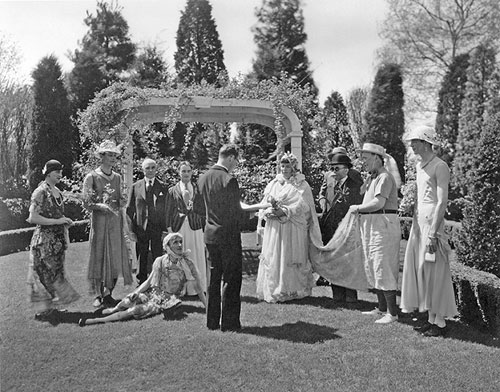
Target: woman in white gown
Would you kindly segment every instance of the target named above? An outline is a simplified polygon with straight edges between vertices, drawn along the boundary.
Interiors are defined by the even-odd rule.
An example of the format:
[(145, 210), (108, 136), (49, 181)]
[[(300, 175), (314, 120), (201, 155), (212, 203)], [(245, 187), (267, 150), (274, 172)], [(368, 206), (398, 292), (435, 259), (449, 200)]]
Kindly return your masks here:
[(309, 250), (309, 227), (314, 224), (313, 215), (315, 211), (312, 191), (303, 174), (297, 171), (297, 159), (293, 154), (287, 153), (280, 159), (280, 173), (266, 186), (262, 203), (268, 203), (269, 207), (259, 211), (259, 218), (265, 220), (262, 248), (257, 278), (257, 294), (259, 298), (271, 303), (280, 302), (306, 297), (310, 295), (314, 284), (311, 265), (308, 254)]
[[(178, 232), (182, 234), (185, 248), (191, 250), (191, 256), (199, 275), (203, 292), (207, 292), (207, 266), (205, 252), (205, 246), (203, 236), (203, 230), (205, 218), (195, 213), (192, 208), (194, 199), (198, 193), (197, 185), (191, 181), (192, 175), (192, 168), (189, 162), (184, 161), (179, 164), (180, 181), (175, 185), (169, 188), (166, 205), (166, 224), (169, 232)], [(186, 285), (186, 295), (196, 295), (197, 293), (192, 281)]]
[(447, 164), (436, 156), (432, 149), (432, 145), (437, 143), (435, 129), (428, 127), (422, 126), (413, 130), (407, 138), (413, 151), (420, 159), (416, 166), (417, 176), (417, 203), (412, 226), (406, 250), (403, 273), (401, 301), (402, 312), (410, 312), (417, 310), (421, 312), (428, 311), (428, 321), (423, 325), (414, 328), (428, 336), (441, 336), (445, 334), (446, 319), (458, 315), (452, 283), (448, 256), (450, 250), (444, 230), (444, 216), (447, 204), (450, 173)]

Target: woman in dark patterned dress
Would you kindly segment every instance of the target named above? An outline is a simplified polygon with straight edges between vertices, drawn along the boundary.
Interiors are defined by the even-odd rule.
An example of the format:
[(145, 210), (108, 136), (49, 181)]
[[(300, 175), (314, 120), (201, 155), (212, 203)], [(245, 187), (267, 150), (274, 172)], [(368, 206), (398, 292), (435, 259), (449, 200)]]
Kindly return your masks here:
[(77, 300), (79, 296), (65, 278), (64, 271), (65, 252), (68, 246), (68, 227), (72, 224), (72, 220), (64, 215), (62, 194), (55, 185), (59, 182), (62, 176), (62, 164), (56, 160), (49, 160), (45, 165), (43, 172), (45, 178), (32, 194), (28, 222), (37, 225), (32, 238), (30, 248), (30, 259), (28, 275), (28, 280), (30, 300), (38, 312), (35, 316), (35, 320), (48, 321), (54, 314), (58, 305), (68, 304)]
[(124, 298), (113, 308), (104, 309), (102, 313), (106, 317), (79, 320), (80, 326), (132, 319), (141, 319), (165, 312), (178, 306), (181, 302), (178, 297), (183, 293), (187, 282), (193, 282), (197, 293), (206, 309), (207, 304), (205, 295), (201, 287), (200, 280), (197, 270), (193, 263), (187, 256), (187, 252), (183, 252), (183, 236), (179, 233), (169, 233), (163, 241), (163, 246), (166, 253), (155, 260), (151, 273), (145, 282), (141, 284), (138, 288)]

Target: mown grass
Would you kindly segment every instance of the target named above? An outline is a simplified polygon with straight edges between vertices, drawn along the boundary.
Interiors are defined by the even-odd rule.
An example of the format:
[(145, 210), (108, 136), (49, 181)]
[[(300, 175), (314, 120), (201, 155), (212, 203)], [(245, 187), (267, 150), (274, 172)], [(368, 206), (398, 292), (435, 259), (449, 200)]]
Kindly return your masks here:
[[(413, 331), (414, 320), (410, 317), (386, 326), (374, 324), (374, 317), (362, 315), (360, 311), (375, 307), (375, 295), (362, 292), (360, 303), (353, 309), (334, 305), (329, 288), (317, 287), (310, 298), (285, 304), (268, 304), (258, 301), (255, 296), (255, 264), (246, 263), (242, 292), (242, 322), (244, 329), (240, 334), (206, 330), (204, 310), (200, 301), (187, 299), (181, 307), (182, 312), (173, 320), (165, 320), (160, 316), (140, 321), (133, 320), (81, 328), (75, 323), (81, 316), (90, 315), (93, 310), (87, 290), (86, 274), (88, 243), (71, 244), (67, 257), (67, 276), (83, 298), (71, 305), (62, 319), (52, 325), (35, 321), (26, 298), (26, 275), (27, 252), (0, 257), (1, 363), (1, 391), (322, 391), (500, 391), (500, 342), (456, 321), (449, 322), (449, 333), (446, 339), (423, 337)], [(120, 281), (114, 295), (119, 298), (129, 291)]]

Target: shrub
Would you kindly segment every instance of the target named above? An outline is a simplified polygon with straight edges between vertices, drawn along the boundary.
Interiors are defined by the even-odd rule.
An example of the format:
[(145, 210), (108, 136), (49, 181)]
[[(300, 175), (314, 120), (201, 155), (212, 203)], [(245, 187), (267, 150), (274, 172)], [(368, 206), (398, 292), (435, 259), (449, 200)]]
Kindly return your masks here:
[(485, 329), (494, 335), (500, 336), (500, 279), (491, 274), (473, 269), (457, 263), (451, 263), (451, 271), (456, 294), (459, 314), (461, 320), (470, 324), (479, 329)]
[[(34, 227), (29, 227), (20, 229), (4, 231), (0, 232), (0, 256), (21, 251), (29, 250), (30, 244), (34, 229)], [(74, 222), (74, 225), (70, 227), (69, 231), (70, 241), (73, 242), (80, 242), (88, 240), (88, 221), (86, 220)]]
[(498, 152), (500, 148), (500, 140), (497, 135), (500, 128), (500, 112), (488, 118), (482, 131), (475, 159), (477, 165), (472, 176), (473, 181), (468, 188), (467, 204), (464, 210), (464, 216), (458, 242), (457, 255), (460, 262), (483, 271), (492, 273), (500, 277), (500, 194), (497, 189), (500, 182), (500, 156)]
[(29, 225), (26, 221), (28, 214), (30, 202), (31, 201), (20, 198), (14, 198), (10, 199), (0, 199), (1, 218), (0, 221), (0, 231), (28, 227)]
[(240, 188), (242, 199), (249, 204), (259, 203), (262, 199), (264, 190), (266, 186), (276, 175), (276, 162), (268, 162), (264, 164), (251, 167), (245, 166), (240, 167), (235, 170), (234, 174), (238, 181)]

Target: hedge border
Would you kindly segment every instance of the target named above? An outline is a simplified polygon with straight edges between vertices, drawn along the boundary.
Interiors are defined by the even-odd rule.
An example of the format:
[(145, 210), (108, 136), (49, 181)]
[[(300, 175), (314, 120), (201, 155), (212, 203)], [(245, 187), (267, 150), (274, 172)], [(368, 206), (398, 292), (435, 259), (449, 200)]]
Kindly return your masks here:
[(458, 308), (460, 320), (478, 329), (487, 331), (495, 336), (500, 336), (500, 278), (490, 273), (480, 271), (453, 261), (450, 265)]
[[(9, 254), (28, 250), (35, 227), (29, 227), (20, 229), (4, 231), (0, 232), (0, 256), (8, 255)], [(81, 220), (75, 222), (69, 229), (70, 242), (80, 242), (88, 240), (88, 220)]]

